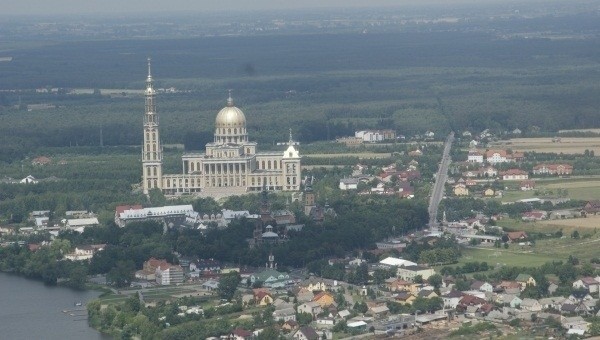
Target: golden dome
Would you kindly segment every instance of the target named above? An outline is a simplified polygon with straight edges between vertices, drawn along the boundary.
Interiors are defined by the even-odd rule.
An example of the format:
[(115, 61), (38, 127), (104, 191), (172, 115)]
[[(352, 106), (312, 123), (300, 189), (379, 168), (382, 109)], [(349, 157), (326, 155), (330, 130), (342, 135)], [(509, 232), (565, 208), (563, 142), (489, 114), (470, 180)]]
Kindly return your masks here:
[(234, 106), (233, 101), (230, 94), (228, 99), (227, 106), (220, 110), (216, 117), (215, 128), (244, 128), (246, 124), (245, 114), (238, 108)]

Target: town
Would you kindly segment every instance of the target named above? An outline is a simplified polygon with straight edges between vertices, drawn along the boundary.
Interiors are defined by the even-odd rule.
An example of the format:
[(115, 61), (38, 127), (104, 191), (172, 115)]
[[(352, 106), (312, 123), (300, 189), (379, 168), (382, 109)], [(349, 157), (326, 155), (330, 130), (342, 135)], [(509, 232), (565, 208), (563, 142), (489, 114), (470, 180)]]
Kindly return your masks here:
[[(328, 243), (340, 237), (326, 234), (349, 212), (340, 206), (344, 201), (393, 200), (407, 203), (421, 201), (429, 186), (430, 160), (440, 156), (441, 149), (433, 134), (398, 138), (392, 131), (364, 130), (335, 142), (345, 144), (354, 137), (348, 148), (375, 147), (391, 143), (406, 150), (390, 155), (398, 160), (380, 167), (359, 162), (338, 173), (331, 198), (324, 200), (317, 196), (323, 190), (313, 190), (324, 176), (305, 175), (301, 192), (284, 195), (263, 190), (252, 202), (237, 199), (237, 210), (228, 209), (210, 198), (201, 198), (193, 204), (150, 206), (138, 204), (116, 206), (109, 227), (99, 221), (98, 215), (90, 211), (31, 211), (22, 223), (2, 227), (2, 267), (74, 286), (92, 284), (108, 288), (108, 293), (88, 306), (90, 325), (112, 334), (127, 332), (146, 336), (164, 329), (162, 335), (178, 337), (197, 321), (195, 329), (205, 335), (239, 339), (270, 338), (287, 335), (295, 339), (328, 339), (354, 335), (375, 336), (449, 336), (463, 334), (535, 334), (547, 337), (569, 335), (584, 336), (597, 333), (600, 299), (599, 259), (596, 250), (596, 216), (600, 209), (600, 201), (578, 199), (557, 183), (573, 181), (579, 172), (577, 165), (593, 156), (589, 150), (568, 157), (503, 149), (498, 138), (486, 130), (476, 136), (464, 131), (455, 142), (437, 223), (428, 226), (426, 217), (413, 226), (384, 226), (382, 237), (357, 248), (344, 245), (324, 256), (295, 256), (290, 253), (308, 233), (316, 233)], [(143, 247), (133, 251), (134, 261), (125, 261), (122, 245), (138, 246), (153, 238), (173, 239), (176, 251), (163, 247), (150, 252), (160, 257), (143, 257)], [(49, 254), (62, 264), (56, 273), (11, 267), (17, 256), (30, 263)], [(580, 256), (544, 256), (543, 243), (569, 247), (588, 243), (590, 251)], [(133, 318), (138, 312), (145, 316), (134, 326), (116, 327), (112, 318)], [(209, 256), (214, 241), (247, 259), (234, 261), (220, 249)], [(6, 185), (23, 186), (39, 185), (38, 179), (28, 176), (22, 180), (4, 179)], [(51, 167), (53, 159), (42, 155), (32, 160), (32, 167)], [(226, 233), (246, 238), (227, 241), (222, 239)], [(228, 318), (228, 325), (219, 325), (220, 318)], [(391, 223), (404, 224), (394, 216)], [(536, 266), (525, 265), (531, 257)], [(551, 227), (564, 223), (556, 232)], [(195, 248), (202, 242), (205, 251)]]

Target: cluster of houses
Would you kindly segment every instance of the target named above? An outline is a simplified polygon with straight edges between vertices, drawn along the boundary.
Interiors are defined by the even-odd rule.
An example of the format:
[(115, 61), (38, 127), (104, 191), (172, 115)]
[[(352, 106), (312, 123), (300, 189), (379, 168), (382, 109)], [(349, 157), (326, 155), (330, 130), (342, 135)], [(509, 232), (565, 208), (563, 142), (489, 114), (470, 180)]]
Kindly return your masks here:
[[(568, 164), (558, 163), (540, 163), (535, 165), (530, 172), (522, 169), (518, 167), (510, 168), (500, 171), (494, 167), (502, 164), (521, 163), (524, 159), (524, 154), (520, 152), (512, 152), (505, 150), (488, 150), (484, 151), (476, 149), (471, 149), (468, 153), (466, 162), (457, 165), (462, 168), (466, 168), (458, 179), (453, 178), (449, 178), (447, 183), (452, 185), (452, 191), (455, 196), (468, 196), (473, 194), (473, 188), (478, 188), (477, 193), (484, 197), (501, 196), (501, 191), (493, 189), (489, 184), (491, 180), (501, 180), (507, 182), (518, 182), (517, 186), (519, 190), (526, 191), (535, 189), (535, 182), (529, 177), (534, 176), (567, 176), (573, 174), (573, 166)], [(474, 165), (479, 166), (477, 169), (472, 169)]]
[(27, 222), (27, 225), (19, 228), (19, 233), (35, 233), (39, 231), (48, 231), (52, 236), (57, 236), (60, 230), (66, 229), (81, 232), (88, 227), (94, 227), (100, 225), (96, 214), (85, 210), (79, 211), (66, 211), (64, 217), (59, 220), (54, 216), (50, 210), (41, 210), (39, 211), (32, 211), (29, 215)]
[[(391, 196), (399, 196), (403, 198), (414, 198), (414, 188), (410, 182), (421, 179), (421, 174), (418, 168), (419, 162), (413, 159), (405, 169), (399, 169), (396, 164), (391, 164), (382, 168), (381, 172), (376, 176), (370, 176), (362, 175), (362, 171), (365, 167), (359, 164), (353, 168), (359, 171), (354, 171), (352, 177), (339, 179), (339, 190), (357, 190), (360, 182), (366, 184), (371, 183), (375, 180), (376, 184), (361, 191), (359, 194), (364, 195), (369, 195), (373, 194)], [(416, 150), (421, 154), (421, 150)]]

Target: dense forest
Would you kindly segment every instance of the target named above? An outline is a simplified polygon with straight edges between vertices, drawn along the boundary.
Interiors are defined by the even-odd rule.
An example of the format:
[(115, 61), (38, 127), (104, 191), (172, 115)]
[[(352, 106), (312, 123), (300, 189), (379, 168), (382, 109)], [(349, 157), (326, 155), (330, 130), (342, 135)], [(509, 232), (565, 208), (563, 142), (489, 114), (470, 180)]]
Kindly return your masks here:
[[(567, 128), (589, 128), (597, 124), (597, 109), (600, 105), (598, 57), (600, 48), (597, 38), (587, 36), (583, 39), (502, 38), (494, 34), (463, 31), (356, 34), (287, 35), (144, 40), (72, 41), (9, 51), (13, 61), (0, 63), (0, 144), (0, 161), (9, 162), (21, 159), (41, 147), (140, 145), (143, 102), (141, 95), (127, 92), (109, 94), (102, 89), (142, 89), (146, 71), (145, 57), (153, 56), (154, 74), (158, 88), (175, 87), (179, 92), (160, 94), (157, 100), (161, 123), (161, 138), (165, 144), (184, 144), (187, 150), (199, 150), (211, 139), (215, 114), (225, 105), (226, 89), (233, 89), (235, 103), (246, 113), (250, 138), (266, 148), (287, 140), (288, 129), (292, 128), (295, 138), (304, 143), (350, 135), (359, 128), (394, 128), (398, 133), (410, 136), (432, 130), (441, 138), (451, 129), (479, 131), (488, 128), (499, 131), (520, 128), (524, 133), (549, 132)], [(94, 94), (68, 94), (72, 88), (96, 89)], [(27, 111), (30, 104), (51, 104), (55, 108)], [(36, 93), (35, 88), (60, 88), (54, 93)], [(593, 22), (585, 19), (585, 29), (596, 30)], [(565, 24), (548, 18), (547, 25)]]

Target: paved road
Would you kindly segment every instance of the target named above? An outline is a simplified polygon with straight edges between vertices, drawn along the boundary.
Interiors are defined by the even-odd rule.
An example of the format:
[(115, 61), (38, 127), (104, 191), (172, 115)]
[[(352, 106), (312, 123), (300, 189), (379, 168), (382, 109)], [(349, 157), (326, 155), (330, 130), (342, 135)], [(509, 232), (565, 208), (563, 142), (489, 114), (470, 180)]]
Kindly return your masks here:
[(454, 140), (454, 132), (451, 132), (448, 137), (444, 145), (443, 156), (436, 176), (436, 180), (434, 184), (430, 199), (428, 211), (430, 216), (429, 227), (433, 230), (437, 230), (437, 217), (439, 204), (444, 194), (445, 183), (447, 179), (448, 167), (451, 161), (450, 154), (451, 146)]

